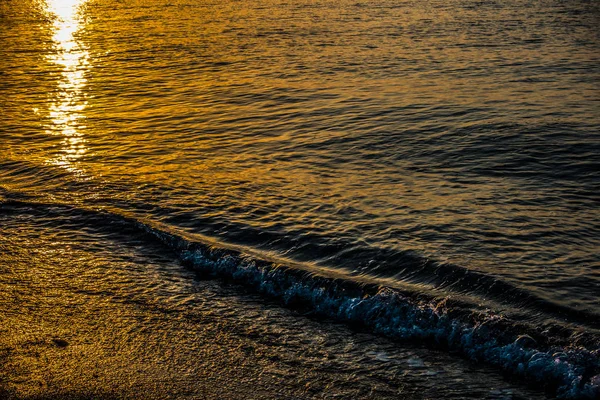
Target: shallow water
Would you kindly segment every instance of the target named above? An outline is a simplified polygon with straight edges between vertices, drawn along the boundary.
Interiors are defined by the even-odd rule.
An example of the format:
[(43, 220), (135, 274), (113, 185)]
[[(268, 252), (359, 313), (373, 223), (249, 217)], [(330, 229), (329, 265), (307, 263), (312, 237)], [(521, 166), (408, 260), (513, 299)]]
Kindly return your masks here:
[[(600, 389), (599, 335), (600, 323), (600, 90), (600, 6), (594, 1), (366, 1), (108, 1), (102, 0), (36, 1), (7, 0), (0, 3), (0, 196), (5, 214), (58, 209), (56, 222), (46, 220), (50, 229), (60, 225), (65, 212), (75, 220), (93, 221), (102, 232), (116, 225), (133, 232), (146, 231), (201, 274), (230, 279), (290, 305), (299, 298), (303, 308), (333, 320), (355, 323), (388, 337), (422, 339), (513, 374), (542, 386), (559, 379), (549, 392), (563, 397), (594, 396)], [(413, 324), (414, 312), (382, 322), (348, 305), (355, 299), (372, 299), (368, 306), (418, 310), (439, 319)], [(3, 229), (3, 244), (9, 250), (11, 232), (24, 231), (23, 243), (36, 236), (35, 219), (20, 228)], [(518, 347), (506, 348), (524, 333), (536, 339), (533, 349)], [(469, 331), (492, 324), (490, 332), (475, 331), (481, 346), (471, 346)], [(558, 366), (552, 354), (569, 353), (568, 368)], [(393, 292), (393, 301), (368, 285), (381, 285)], [(0, 265), (11, 265), (17, 256), (5, 250)], [(346, 294), (330, 276), (358, 289)], [(280, 282), (297, 279), (296, 291)], [(549, 355), (540, 373), (539, 353)], [(211, 254), (209, 245), (230, 249)], [(508, 362), (498, 354), (508, 354), (518, 361)], [(314, 294), (325, 287), (329, 297)], [(107, 251), (100, 242), (96, 251)]]
[(536, 393), (504, 382), (493, 370), (472, 366), (458, 358), (415, 347), (401, 345), (364, 333), (351, 332), (346, 327), (328, 322), (318, 322), (288, 311), (236, 287), (211, 280), (198, 280), (178, 262), (172, 251), (144, 235), (122, 226), (117, 230), (103, 228), (77, 214), (54, 209), (44, 210), (18, 209), (0, 216), (1, 250), (9, 255), (11, 262), (0, 276), (0, 288), (9, 295), (0, 300), (4, 323), (0, 328), (0, 359), (3, 363), (0, 378), (7, 388), (3, 398), (141, 398), (220, 398), (243, 399), (285, 398), (292, 399), (352, 398), (461, 399), (467, 393), (474, 398), (488, 399), (543, 398)]

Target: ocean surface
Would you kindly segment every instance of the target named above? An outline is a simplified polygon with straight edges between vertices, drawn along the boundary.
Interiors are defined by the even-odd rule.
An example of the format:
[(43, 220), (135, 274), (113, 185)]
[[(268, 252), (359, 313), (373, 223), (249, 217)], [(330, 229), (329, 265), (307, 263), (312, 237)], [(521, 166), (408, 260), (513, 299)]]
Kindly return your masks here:
[[(599, 1), (519, 0), (351, 0), (0, 0), (0, 322), (0, 357), (7, 366), (0, 374), (0, 393), (17, 398), (65, 394), (68, 388), (99, 395), (87, 374), (101, 374), (107, 395), (130, 398), (156, 384), (157, 398), (211, 398), (210, 376), (198, 374), (210, 367), (239, 371), (239, 376), (225, 384), (230, 397), (261, 398), (280, 398), (539, 398), (600, 399), (600, 5)], [(37, 364), (25, 349), (33, 343), (50, 343), (72, 349), (42, 326), (58, 326), (67, 343), (93, 341), (96, 329), (108, 338), (85, 355), (86, 365), (71, 365), (66, 379), (60, 361)], [(233, 349), (208, 366), (206, 348), (193, 335), (207, 338), (208, 347)], [(112, 361), (118, 373), (89, 359), (106, 360), (118, 337), (123, 348)], [(228, 339), (209, 330), (227, 326)], [(246, 382), (252, 392), (230, 382)], [(173, 367), (158, 374), (162, 362)]]

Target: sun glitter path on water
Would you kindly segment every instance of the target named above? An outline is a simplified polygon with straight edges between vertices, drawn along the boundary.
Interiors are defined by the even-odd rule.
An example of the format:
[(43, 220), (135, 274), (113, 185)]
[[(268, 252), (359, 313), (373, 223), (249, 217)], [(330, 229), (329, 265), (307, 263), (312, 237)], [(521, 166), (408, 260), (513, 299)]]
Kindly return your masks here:
[(80, 172), (75, 164), (87, 152), (86, 141), (82, 133), (84, 116), (82, 112), (87, 106), (84, 90), (86, 85), (85, 73), (88, 68), (88, 60), (89, 54), (86, 47), (77, 39), (76, 34), (82, 27), (83, 19), (80, 9), (86, 0), (48, 0), (47, 5), (47, 10), (54, 18), (53, 48), (47, 58), (61, 69), (61, 77), (58, 82), (57, 90), (53, 97), (49, 114), (51, 122), (47, 127), (47, 132), (54, 135), (60, 135), (64, 137), (60, 154), (50, 162), (64, 167), (75, 173)]

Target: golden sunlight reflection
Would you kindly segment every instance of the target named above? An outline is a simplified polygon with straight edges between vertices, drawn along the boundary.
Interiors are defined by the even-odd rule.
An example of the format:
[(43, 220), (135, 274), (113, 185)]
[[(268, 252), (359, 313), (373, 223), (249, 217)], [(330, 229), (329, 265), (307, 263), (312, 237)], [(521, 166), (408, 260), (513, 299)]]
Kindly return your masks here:
[(50, 107), (49, 115), (52, 122), (47, 128), (49, 133), (63, 136), (61, 154), (50, 162), (63, 166), (74, 172), (80, 172), (73, 164), (86, 153), (86, 142), (81, 131), (84, 127), (83, 122), (84, 118), (83, 111), (87, 104), (84, 91), (86, 84), (85, 72), (88, 67), (88, 61), (89, 53), (83, 44), (75, 36), (82, 26), (82, 17), (81, 13), (82, 5), (87, 0), (47, 0), (47, 11), (54, 17), (53, 32), (53, 38), (54, 44), (49, 56), (50, 61), (59, 67), (61, 76), (54, 98)]

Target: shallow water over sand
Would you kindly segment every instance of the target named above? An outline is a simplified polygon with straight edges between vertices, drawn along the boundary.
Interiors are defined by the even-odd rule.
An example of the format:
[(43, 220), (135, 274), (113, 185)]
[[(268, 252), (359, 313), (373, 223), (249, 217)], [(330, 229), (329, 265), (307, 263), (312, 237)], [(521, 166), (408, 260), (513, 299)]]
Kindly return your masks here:
[[(206, 261), (205, 253), (191, 254), (181, 246), (234, 246), (257, 262), (284, 263), (288, 275), (341, 273), (349, 285), (378, 284), (397, 291), (415, 308), (423, 307), (468, 327), (501, 319), (512, 328), (489, 334), (492, 341), (510, 331), (502, 346), (525, 333), (536, 338), (539, 352), (573, 351), (569, 365), (580, 366), (561, 375), (567, 388), (558, 390), (566, 396), (600, 386), (598, 354), (600, 279), (600, 88), (600, 8), (596, 2), (462, 1), (257, 1), (127, 0), (7, 1), (0, 3), (0, 200), (3, 213), (59, 208), (78, 221), (82, 214), (104, 232), (123, 218), (136, 222), (175, 246), (173, 256), (217, 277), (251, 276), (244, 264), (236, 274)], [(431, 337), (462, 354), (505, 370), (510, 368), (492, 349), (481, 354), (447, 336), (452, 328), (437, 321)], [(13, 265), (10, 236), (20, 228), (25, 243), (36, 238), (35, 218), (29, 227), (3, 229), (1, 265)], [(397, 324), (372, 326), (364, 314), (345, 314), (337, 320), (358, 319), (373, 331), (397, 338)], [(524, 366), (525, 380), (544, 381), (548, 377)], [(311, 293), (308, 307), (328, 317)], [(344, 304), (346, 293), (329, 287), (329, 293)], [(47, 220), (48, 229), (63, 225), (61, 212), (56, 221)], [(290, 293), (269, 293), (289, 304)], [(378, 292), (369, 290), (354, 295), (364, 299)], [(284, 279), (277, 275), (257, 290)], [(525, 351), (523, 363), (528, 366), (533, 355)], [(107, 247), (98, 243), (99, 255)]]

